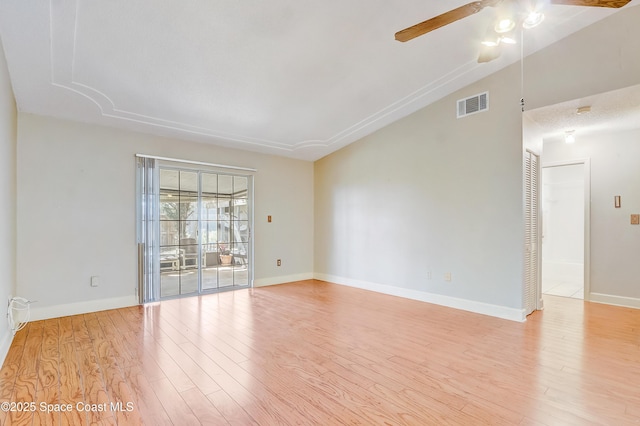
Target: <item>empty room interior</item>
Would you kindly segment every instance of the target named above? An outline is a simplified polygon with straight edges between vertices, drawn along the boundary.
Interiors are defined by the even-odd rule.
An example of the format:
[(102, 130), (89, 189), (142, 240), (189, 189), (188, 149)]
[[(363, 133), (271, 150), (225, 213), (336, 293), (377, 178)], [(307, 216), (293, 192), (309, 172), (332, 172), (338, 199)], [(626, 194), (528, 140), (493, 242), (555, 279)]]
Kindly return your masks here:
[(0, 1), (0, 424), (401, 425), (640, 425), (640, 0), (481, 1), (440, 4), (419, 1), (294, 4), (290, 2), (58, 2)]

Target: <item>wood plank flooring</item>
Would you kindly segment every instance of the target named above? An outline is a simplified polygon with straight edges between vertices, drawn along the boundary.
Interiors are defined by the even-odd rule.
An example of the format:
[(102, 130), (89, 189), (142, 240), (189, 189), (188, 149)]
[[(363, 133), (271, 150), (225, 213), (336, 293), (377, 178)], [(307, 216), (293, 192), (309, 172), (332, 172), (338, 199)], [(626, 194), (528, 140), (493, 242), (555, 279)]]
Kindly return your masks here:
[(322, 282), (303, 282), (169, 301), (150, 305), (33, 322), (16, 335), (0, 374), (0, 401), (32, 403), (36, 411), (0, 412), (0, 423), (7, 425), (172, 425), (378, 425), (640, 425), (640, 310), (594, 304), (567, 298), (545, 297), (545, 311), (535, 313), (523, 324)]

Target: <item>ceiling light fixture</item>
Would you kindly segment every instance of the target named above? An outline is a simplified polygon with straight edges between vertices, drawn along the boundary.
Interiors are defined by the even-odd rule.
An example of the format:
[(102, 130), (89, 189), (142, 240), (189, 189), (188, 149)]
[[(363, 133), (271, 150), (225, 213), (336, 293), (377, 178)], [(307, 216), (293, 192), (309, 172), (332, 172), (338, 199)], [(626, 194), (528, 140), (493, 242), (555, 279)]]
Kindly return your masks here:
[(502, 37), (497, 34), (496, 33), (492, 27), (488, 28), (488, 29), (484, 38), (481, 42), (482, 45), (489, 47), (495, 47), (499, 45)]
[(500, 43), (511, 44), (516, 44), (517, 42), (514, 30), (504, 34), (498, 34), (492, 30), (487, 33), (481, 44), (488, 47), (497, 47)]
[(515, 30), (508, 31), (510, 32), (505, 33), (500, 36), (500, 41), (507, 44), (516, 44), (517, 42), (515, 32)]
[(565, 143), (570, 144), (574, 143), (575, 141), (575, 139), (574, 130), (569, 130), (565, 131)]
[(482, 45), (489, 47), (494, 47), (498, 46), (500, 42), (500, 38), (489, 38), (491, 39), (486, 39), (481, 42)]
[[(495, 25), (489, 28), (481, 44), (487, 47), (498, 47), (501, 43), (508, 44), (517, 44), (517, 38), (515, 29), (516, 25), (515, 20), (509, 17), (513, 12), (508, 10), (503, 10), (501, 13), (502, 17), (496, 21)], [(523, 28), (532, 28), (540, 23), (544, 18), (543, 13), (533, 12), (527, 16), (523, 23)]]
[(501, 19), (495, 24), (494, 29), (495, 31), (500, 34), (509, 32), (515, 28), (515, 22), (514, 20), (509, 18), (504, 18), (506, 19)]
[(539, 25), (544, 19), (544, 14), (535, 10), (530, 12), (529, 13), (523, 22), (523, 28), (528, 29), (529, 29), (533, 28)]

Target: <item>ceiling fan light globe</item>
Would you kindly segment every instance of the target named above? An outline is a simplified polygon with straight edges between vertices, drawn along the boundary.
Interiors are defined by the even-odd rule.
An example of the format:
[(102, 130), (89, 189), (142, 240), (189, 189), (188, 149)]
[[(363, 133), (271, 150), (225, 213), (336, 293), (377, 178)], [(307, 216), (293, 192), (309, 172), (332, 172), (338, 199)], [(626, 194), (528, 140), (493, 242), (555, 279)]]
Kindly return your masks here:
[(498, 33), (506, 33), (512, 30), (515, 26), (515, 21), (509, 18), (504, 18), (506, 19), (500, 19), (496, 24), (494, 28), (494, 30)]
[(545, 17), (543, 13), (535, 11), (531, 11), (527, 16), (523, 22), (523, 28), (528, 29), (534, 28), (544, 21), (544, 17)]

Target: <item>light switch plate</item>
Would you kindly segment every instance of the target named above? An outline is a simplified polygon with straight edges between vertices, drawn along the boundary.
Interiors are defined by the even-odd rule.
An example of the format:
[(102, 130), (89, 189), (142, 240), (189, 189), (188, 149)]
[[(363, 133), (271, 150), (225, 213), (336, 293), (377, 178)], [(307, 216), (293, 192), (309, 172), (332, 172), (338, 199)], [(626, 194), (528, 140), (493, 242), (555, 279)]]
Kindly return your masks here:
[(639, 225), (640, 223), (640, 214), (631, 214), (630, 221), (631, 224), (634, 225)]

